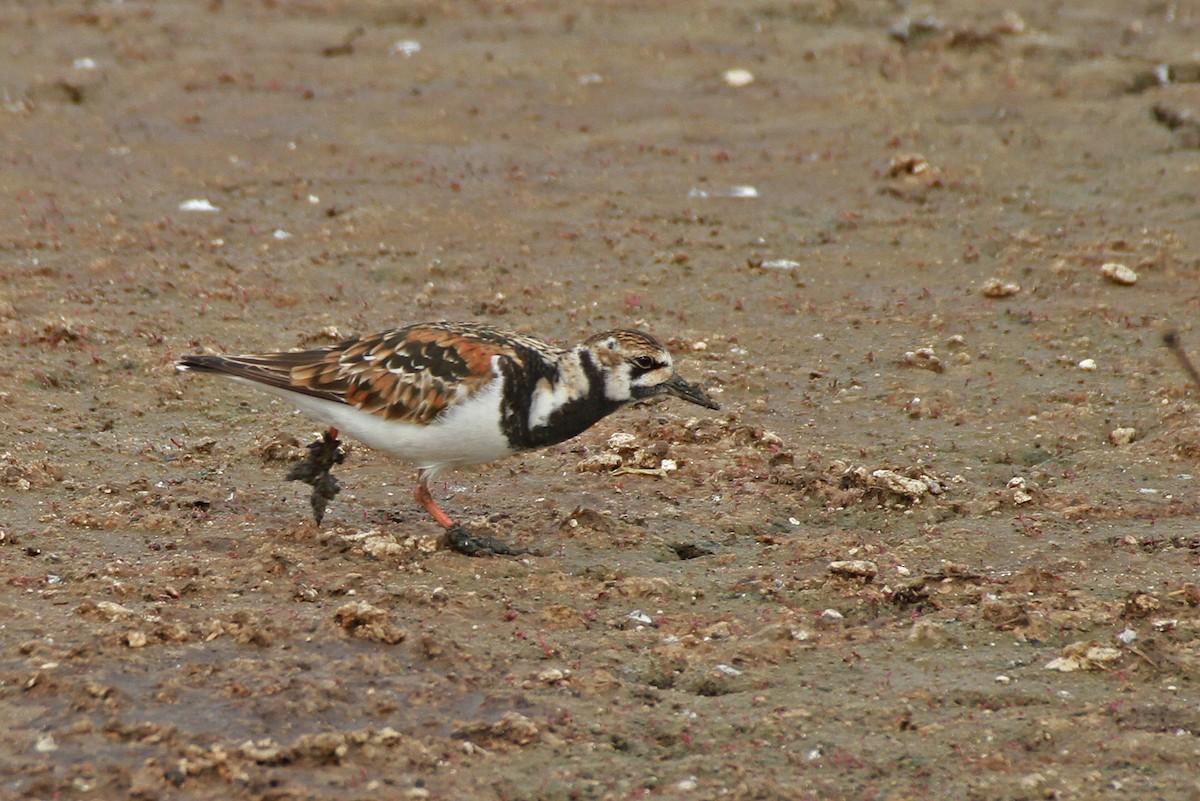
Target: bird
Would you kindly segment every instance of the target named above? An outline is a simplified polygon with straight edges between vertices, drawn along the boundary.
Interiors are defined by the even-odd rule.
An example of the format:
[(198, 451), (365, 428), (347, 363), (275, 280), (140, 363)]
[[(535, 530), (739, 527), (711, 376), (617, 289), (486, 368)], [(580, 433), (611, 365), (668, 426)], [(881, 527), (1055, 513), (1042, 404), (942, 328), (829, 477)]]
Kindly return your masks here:
[[(472, 556), (525, 553), (490, 537), (475, 536), (452, 520), (434, 501), (428, 485), (450, 467), (491, 462), (515, 453), (550, 446), (575, 437), (611, 413), (638, 401), (667, 395), (715, 411), (721, 407), (703, 389), (677, 375), (670, 351), (658, 340), (644, 331), (622, 328), (600, 332), (567, 349), (532, 336), (483, 323), (438, 321), (404, 326), (310, 350), (234, 355), (185, 354), (175, 363), (178, 371), (216, 374), (274, 394), (331, 428), (324, 441), (336, 443), (339, 432), (418, 469), (414, 498), (446, 532), (450, 549)], [(314, 509), (320, 517), (314, 488)]]

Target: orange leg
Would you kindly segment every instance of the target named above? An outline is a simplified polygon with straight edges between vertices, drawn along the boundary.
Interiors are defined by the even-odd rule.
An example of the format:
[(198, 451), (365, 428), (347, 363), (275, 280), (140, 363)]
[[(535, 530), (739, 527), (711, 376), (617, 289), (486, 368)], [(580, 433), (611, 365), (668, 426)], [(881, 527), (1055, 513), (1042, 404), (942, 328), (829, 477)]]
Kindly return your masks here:
[(429, 512), (436, 522), (444, 528), (449, 529), (455, 526), (453, 522), (444, 511), (440, 509), (432, 497), (424, 477), (421, 477), (419, 481), (415, 494), (415, 498), (418, 503)]

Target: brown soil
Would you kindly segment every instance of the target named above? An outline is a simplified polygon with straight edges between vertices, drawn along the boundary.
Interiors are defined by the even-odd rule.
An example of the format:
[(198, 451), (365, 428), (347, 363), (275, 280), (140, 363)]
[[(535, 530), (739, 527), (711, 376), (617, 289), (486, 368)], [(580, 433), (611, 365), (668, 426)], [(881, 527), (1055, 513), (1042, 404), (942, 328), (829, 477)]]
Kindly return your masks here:
[[(185, 799), (1196, 798), (1200, 752), (1199, 407), (1155, 325), (1174, 319), (1188, 344), (1199, 299), (1197, 11), (1188, 3), (941, 1), (909, 18), (885, 0), (392, 3), (379, 0), (7, 2), (2, 7), (0, 321), (5, 343), (0, 404), (0, 797)], [(318, 530), (310, 520), (306, 487), (282, 479), (316, 426), (263, 394), (171, 368), (183, 352), (289, 348), (428, 319), (484, 319), (567, 343), (608, 326), (644, 326), (672, 344), (684, 375), (709, 387), (725, 407), (715, 414), (673, 401), (624, 411), (568, 444), (450, 477), (438, 500), (478, 530), (545, 552), (536, 558), (470, 559), (438, 548), (436, 527), (411, 501), (412, 471), (359, 447), (336, 472), (345, 487)], [(1103, 276), (1106, 262), (1136, 270), (1133, 286)], [(664, 475), (609, 470), (623, 466), (679, 465)]]

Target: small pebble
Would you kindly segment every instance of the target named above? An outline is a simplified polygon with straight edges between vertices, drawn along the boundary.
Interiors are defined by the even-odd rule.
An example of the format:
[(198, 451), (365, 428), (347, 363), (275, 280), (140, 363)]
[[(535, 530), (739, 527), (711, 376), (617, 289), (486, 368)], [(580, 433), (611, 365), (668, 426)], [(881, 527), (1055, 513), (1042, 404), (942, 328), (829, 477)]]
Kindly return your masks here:
[(1110, 432), (1109, 437), (1110, 442), (1116, 446), (1123, 446), (1128, 445), (1136, 439), (1137, 433), (1136, 428), (1128, 427), (1115, 428)]
[(740, 68), (733, 68), (725, 71), (722, 76), (725, 83), (729, 86), (736, 88), (740, 88), (748, 85), (754, 82), (755, 76), (750, 71)]
[(1100, 267), (1103, 276), (1114, 283), (1121, 285), (1130, 286), (1136, 284), (1138, 277), (1137, 272), (1125, 265), (1118, 263), (1106, 263)]
[(983, 283), (982, 292), (985, 297), (994, 298), (1001, 298), (1015, 295), (1021, 291), (1020, 285), (1012, 282), (1005, 282), (997, 278), (992, 278)]
[(411, 40), (401, 40), (394, 43), (389, 49), (389, 55), (401, 55), (405, 57), (410, 57), (421, 51), (422, 47), (419, 41)]
[(865, 579), (869, 581), (877, 575), (878, 569), (876, 563), (866, 560), (843, 560), (831, 562), (828, 567), (830, 573), (844, 577)]
[(180, 211), (201, 212), (216, 212), (221, 210), (206, 199), (189, 199), (180, 203), (178, 207)]
[(1097, 364), (1095, 360), (1090, 358), (1082, 360), (1077, 365), (1079, 369), (1086, 371), (1095, 371), (1097, 368)]

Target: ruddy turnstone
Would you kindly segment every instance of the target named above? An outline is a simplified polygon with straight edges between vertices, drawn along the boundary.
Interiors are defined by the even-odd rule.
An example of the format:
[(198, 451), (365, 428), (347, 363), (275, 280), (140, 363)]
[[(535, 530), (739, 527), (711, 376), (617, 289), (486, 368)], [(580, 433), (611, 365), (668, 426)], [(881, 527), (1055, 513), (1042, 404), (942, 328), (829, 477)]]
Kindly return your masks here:
[(552, 445), (574, 437), (619, 408), (639, 400), (668, 394), (710, 409), (720, 408), (704, 391), (676, 374), (670, 352), (652, 336), (637, 330), (619, 329), (597, 334), (567, 350), (526, 335), (476, 323), (435, 322), (404, 327), (314, 350), (233, 356), (187, 355), (176, 364), (178, 370), (216, 373), (272, 393), (291, 402), (304, 413), (357, 440), (419, 468), (415, 498), (447, 532), (449, 546), (466, 554), (519, 553), (491, 538), (473, 537), (440, 509), (430, 494), (429, 482), (449, 466), (490, 462), (517, 452)]

